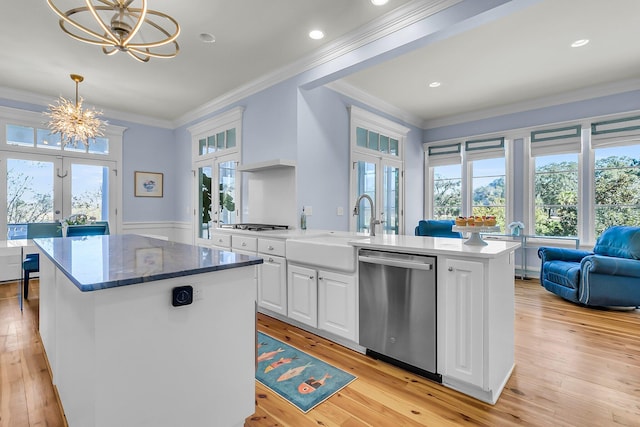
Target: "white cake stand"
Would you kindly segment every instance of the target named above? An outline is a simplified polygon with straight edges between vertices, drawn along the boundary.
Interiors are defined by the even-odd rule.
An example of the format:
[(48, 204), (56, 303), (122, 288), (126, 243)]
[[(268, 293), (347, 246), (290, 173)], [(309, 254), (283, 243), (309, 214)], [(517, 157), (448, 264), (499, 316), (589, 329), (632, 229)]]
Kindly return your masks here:
[(482, 246), (489, 244), (481, 238), (480, 233), (496, 232), (501, 230), (499, 226), (452, 226), (452, 231), (463, 232), (467, 232), (471, 233), (470, 238), (463, 243), (467, 245)]

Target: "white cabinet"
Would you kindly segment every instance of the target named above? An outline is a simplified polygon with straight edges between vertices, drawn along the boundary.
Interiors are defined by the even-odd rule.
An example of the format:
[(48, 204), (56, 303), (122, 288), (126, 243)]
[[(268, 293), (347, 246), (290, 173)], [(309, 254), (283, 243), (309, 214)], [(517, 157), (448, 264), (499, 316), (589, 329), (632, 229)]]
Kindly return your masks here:
[(288, 317), (308, 325), (357, 342), (356, 330), (357, 308), (356, 276), (288, 264)]
[(357, 310), (356, 299), (357, 301), (356, 280), (355, 275), (348, 275), (320, 270), (318, 273), (318, 328), (357, 342), (356, 326)]
[(442, 375), (444, 384), (457, 390), (492, 404), (496, 402), (514, 367), (514, 319), (515, 315), (513, 250), (492, 258), (471, 260), (460, 257), (438, 257), (438, 370)]
[(278, 256), (263, 256), (264, 262), (258, 269), (258, 306), (286, 316), (287, 314), (287, 288), (286, 259)]
[(0, 281), (19, 280), (22, 273), (21, 247), (0, 247)]
[(446, 375), (480, 387), (483, 386), (483, 264), (479, 262), (451, 259), (447, 259), (445, 263), (446, 271), (446, 304), (444, 308), (447, 328), (446, 337)]
[(227, 250), (227, 251), (231, 250), (231, 235), (227, 234), (219, 233), (212, 233), (210, 240), (212, 246), (216, 249), (223, 250)]
[(317, 273), (315, 269), (289, 264), (287, 285), (288, 289), (288, 317), (313, 327), (317, 327)]
[(285, 257), (285, 240), (263, 238), (261, 237), (257, 239), (257, 246), (258, 256), (262, 257), (264, 261), (260, 266), (258, 270), (258, 306), (287, 317), (287, 265)]

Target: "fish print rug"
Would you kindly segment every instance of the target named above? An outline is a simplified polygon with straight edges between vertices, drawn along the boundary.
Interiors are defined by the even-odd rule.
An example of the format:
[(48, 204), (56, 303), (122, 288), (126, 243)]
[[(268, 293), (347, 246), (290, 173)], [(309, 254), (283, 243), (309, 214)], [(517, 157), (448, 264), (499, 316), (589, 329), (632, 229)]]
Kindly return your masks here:
[(256, 379), (264, 385), (306, 413), (352, 382), (356, 377), (291, 346), (258, 331), (257, 367)]

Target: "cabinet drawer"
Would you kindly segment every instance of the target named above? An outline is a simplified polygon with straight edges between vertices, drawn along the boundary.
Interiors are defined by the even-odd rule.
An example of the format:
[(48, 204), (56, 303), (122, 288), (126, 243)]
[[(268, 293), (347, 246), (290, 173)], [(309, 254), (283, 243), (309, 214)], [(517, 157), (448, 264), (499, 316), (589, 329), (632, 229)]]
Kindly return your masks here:
[(212, 234), (210, 239), (212, 244), (216, 246), (229, 248), (231, 245), (231, 235), (227, 234)]
[(237, 236), (233, 235), (231, 240), (232, 248), (255, 252), (257, 251), (257, 238), (253, 237)]
[(258, 241), (258, 252), (265, 254), (274, 255), (278, 256), (285, 257), (285, 241), (281, 240), (265, 239), (260, 238)]

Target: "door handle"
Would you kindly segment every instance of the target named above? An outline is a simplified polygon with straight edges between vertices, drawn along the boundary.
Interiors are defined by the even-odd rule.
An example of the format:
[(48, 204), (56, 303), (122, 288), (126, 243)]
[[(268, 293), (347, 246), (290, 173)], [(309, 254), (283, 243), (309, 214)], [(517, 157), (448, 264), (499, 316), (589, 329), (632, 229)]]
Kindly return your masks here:
[(60, 175), (60, 170), (61, 169), (57, 168), (56, 173), (57, 177), (62, 178), (66, 177), (68, 175), (68, 171), (65, 171), (64, 175)]

